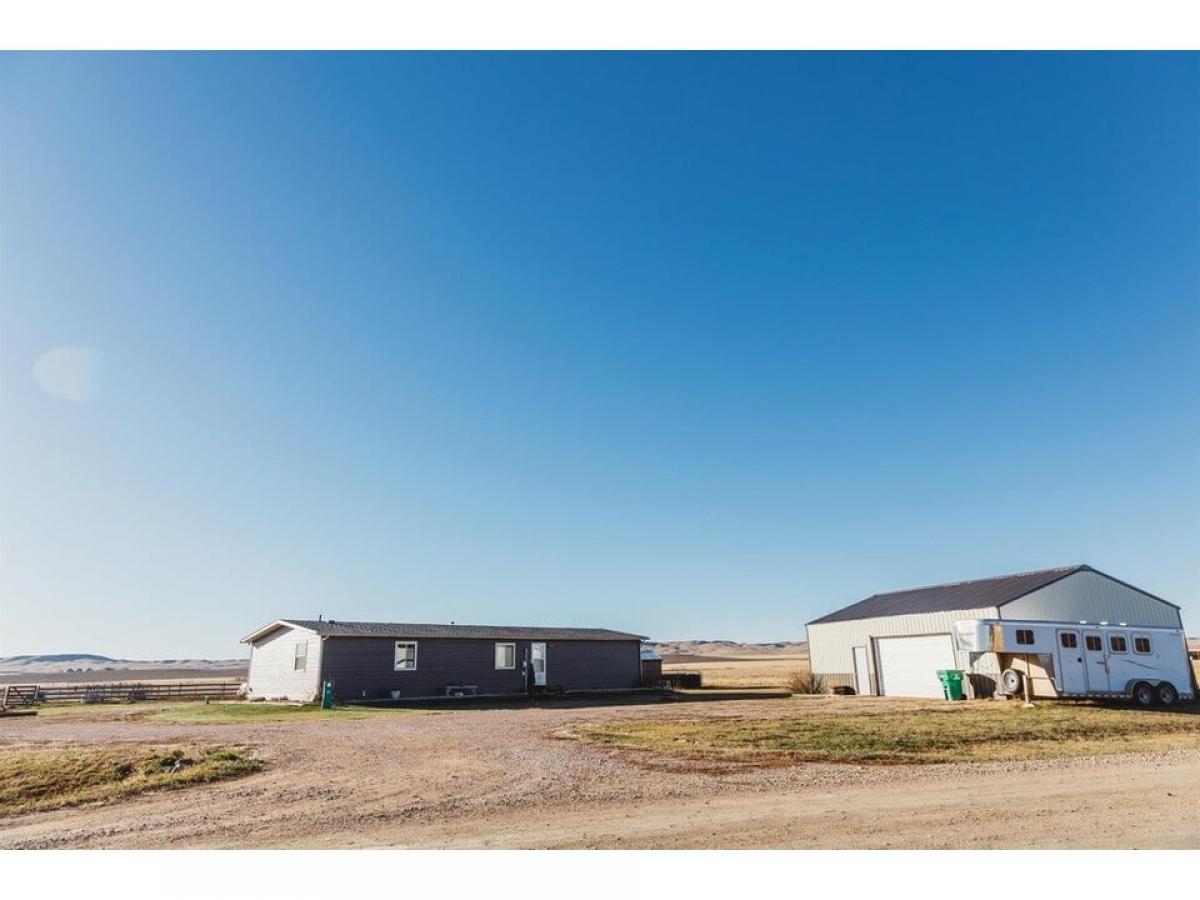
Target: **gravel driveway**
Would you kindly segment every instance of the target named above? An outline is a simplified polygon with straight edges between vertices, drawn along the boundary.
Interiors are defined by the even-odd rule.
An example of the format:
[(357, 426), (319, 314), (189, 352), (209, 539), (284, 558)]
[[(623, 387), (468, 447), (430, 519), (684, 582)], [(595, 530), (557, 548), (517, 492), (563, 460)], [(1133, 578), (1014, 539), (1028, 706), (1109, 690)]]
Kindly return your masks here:
[[(738, 701), (701, 703), (465, 710), (417, 715), (380, 715), (365, 719), (200, 725), (156, 722), (113, 708), (80, 715), (0, 720), (0, 744), (206, 741), (251, 744), (269, 764), (267, 771), (239, 780), (150, 795), (114, 804), (0, 819), (0, 848), (55, 847), (785, 847), (858, 848), (881, 847), (1200, 847), (1200, 748), (1162, 753), (1011, 763), (908, 766), (813, 764), (709, 774), (678, 766), (647, 767), (629, 755), (562, 737), (570, 724), (610, 719), (804, 714), (806, 701)], [(920, 701), (877, 701), (880, 711), (920, 706)]]

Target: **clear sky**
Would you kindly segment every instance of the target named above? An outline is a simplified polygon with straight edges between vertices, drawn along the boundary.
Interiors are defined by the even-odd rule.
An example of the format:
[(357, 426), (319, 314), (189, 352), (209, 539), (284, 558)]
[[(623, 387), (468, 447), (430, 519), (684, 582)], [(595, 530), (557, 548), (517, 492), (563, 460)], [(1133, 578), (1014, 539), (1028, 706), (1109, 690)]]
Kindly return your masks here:
[(662, 638), (803, 639), (805, 621), (878, 591), (1083, 561), (1183, 605), (1190, 630), (1200, 632), (1200, 57), (1193, 55), (194, 55), (11, 55), (0, 60), (0, 653), (87, 651), (133, 657), (235, 656), (240, 636), (276, 616), (611, 626)]

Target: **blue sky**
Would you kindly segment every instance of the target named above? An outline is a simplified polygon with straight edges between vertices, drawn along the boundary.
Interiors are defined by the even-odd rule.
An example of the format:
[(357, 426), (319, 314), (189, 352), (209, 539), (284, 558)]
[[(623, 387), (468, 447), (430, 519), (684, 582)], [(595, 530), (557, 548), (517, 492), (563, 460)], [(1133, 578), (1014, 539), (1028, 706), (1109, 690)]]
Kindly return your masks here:
[(240, 635), (277, 616), (610, 626), (667, 638), (802, 639), (804, 621), (881, 590), (1083, 561), (1183, 605), (1190, 630), (1200, 632), (1200, 56), (1179, 54), (193, 55), (5, 55), (0, 63), (0, 653), (91, 651), (123, 656), (238, 656)]

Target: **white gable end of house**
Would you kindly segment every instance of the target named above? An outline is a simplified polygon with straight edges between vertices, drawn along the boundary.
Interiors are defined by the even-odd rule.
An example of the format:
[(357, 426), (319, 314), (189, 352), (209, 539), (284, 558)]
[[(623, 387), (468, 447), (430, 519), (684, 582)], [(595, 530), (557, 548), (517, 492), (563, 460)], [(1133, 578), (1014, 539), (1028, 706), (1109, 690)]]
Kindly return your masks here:
[(319, 688), (322, 642), (319, 635), (310, 630), (286, 623), (278, 623), (278, 627), (260, 633), (250, 641), (251, 651), (248, 684), (249, 698), (280, 699), (307, 702), (317, 699)]

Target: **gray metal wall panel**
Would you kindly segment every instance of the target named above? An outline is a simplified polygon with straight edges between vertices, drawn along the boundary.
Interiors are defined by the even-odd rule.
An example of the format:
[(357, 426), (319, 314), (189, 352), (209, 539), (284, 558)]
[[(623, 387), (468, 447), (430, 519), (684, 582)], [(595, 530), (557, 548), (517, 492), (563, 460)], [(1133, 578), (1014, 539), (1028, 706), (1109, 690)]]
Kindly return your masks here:
[(1182, 628), (1180, 610), (1096, 572), (1082, 571), (1001, 606), (998, 617), (1013, 620), (1028, 619), (1054, 621), (1125, 622), (1132, 625)]

